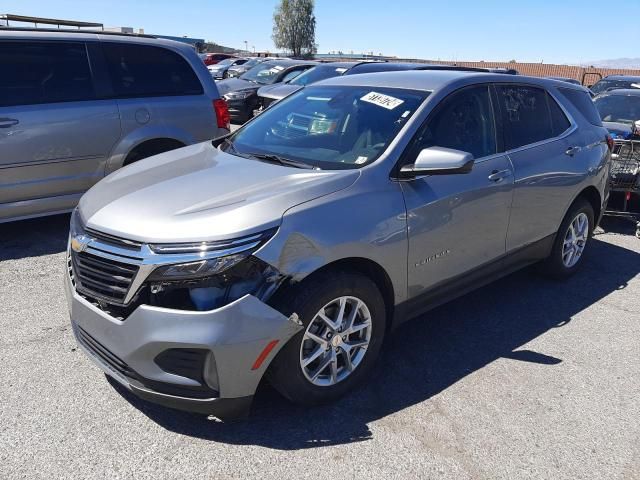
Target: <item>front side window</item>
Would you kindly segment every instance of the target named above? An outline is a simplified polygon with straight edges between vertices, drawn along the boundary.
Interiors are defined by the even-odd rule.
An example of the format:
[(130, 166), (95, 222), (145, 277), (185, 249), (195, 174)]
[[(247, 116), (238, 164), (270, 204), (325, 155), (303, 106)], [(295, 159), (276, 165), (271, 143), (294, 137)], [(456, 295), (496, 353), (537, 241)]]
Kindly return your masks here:
[(300, 162), (323, 169), (341, 169), (358, 168), (372, 162), (382, 154), (430, 92), (380, 87), (348, 86), (311, 86), (290, 96), (268, 109), (232, 136), (222, 148), (229, 153), (241, 156), (256, 157), (270, 155)]
[(0, 79), (0, 106), (6, 106), (53, 103), (92, 100), (96, 98), (86, 48), (83, 43), (67, 42), (0, 42), (0, 65), (4, 66)]
[(435, 146), (449, 148), (471, 153), (477, 159), (497, 153), (495, 125), (491, 105), (489, 91), (487, 86), (478, 86), (464, 89), (445, 98), (428, 120), (426, 125), (417, 140), (416, 154), (422, 149)]
[(116, 96), (124, 98), (181, 95), (198, 95), (203, 93), (202, 85), (186, 60), (178, 54), (165, 48), (152, 46), (121, 43), (106, 43), (102, 44)]
[(544, 89), (526, 86), (506, 85), (508, 86), (497, 86), (498, 100), (502, 111), (505, 141), (505, 149), (510, 150), (555, 137), (550, 108), (548, 94)]
[(607, 95), (596, 98), (594, 102), (602, 121), (609, 122), (632, 123), (640, 119), (640, 96), (630, 95)]

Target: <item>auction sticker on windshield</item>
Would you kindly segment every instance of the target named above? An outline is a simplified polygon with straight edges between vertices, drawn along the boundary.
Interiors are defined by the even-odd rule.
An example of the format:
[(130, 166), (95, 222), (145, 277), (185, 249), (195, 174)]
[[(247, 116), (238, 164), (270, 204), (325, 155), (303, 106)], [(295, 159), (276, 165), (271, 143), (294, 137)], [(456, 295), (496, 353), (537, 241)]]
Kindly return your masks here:
[(392, 110), (403, 103), (405, 101), (391, 96), (372, 91), (361, 98), (360, 100), (363, 101), (374, 104), (387, 109)]

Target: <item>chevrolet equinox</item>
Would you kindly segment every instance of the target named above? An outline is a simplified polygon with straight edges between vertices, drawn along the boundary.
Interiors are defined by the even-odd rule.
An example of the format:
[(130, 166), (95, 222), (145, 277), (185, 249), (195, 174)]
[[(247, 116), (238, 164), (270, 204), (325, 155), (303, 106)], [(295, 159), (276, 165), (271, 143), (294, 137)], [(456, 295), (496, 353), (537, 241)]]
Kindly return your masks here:
[(290, 401), (310, 405), (332, 401), (345, 394), (369, 374), (390, 329), (472, 289), (535, 262), (552, 277), (568, 277), (580, 267), (607, 198), (611, 142), (585, 89), (558, 81), (497, 74), (448, 71), (405, 71), (337, 77), (308, 87), (283, 100), (231, 135), (157, 155), (112, 173), (87, 192), (72, 215), (65, 282), (73, 330), (82, 350), (110, 376), (140, 397), (164, 405), (228, 418), (246, 413), (263, 376)]

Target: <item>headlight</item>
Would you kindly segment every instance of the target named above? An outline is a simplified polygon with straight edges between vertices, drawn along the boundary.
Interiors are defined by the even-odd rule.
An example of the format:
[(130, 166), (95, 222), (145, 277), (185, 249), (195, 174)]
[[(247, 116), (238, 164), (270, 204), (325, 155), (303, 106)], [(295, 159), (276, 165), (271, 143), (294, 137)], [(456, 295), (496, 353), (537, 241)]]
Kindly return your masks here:
[(248, 90), (250, 91), (244, 91), (230, 92), (224, 95), (224, 98), (228, 100), (232, 100), (245, 99), (256, 94), (256, 91), (252, 90)]
[(243, 253), (205, 260), (165, 266), (157, 268), (149, 277), (149, 281), (170, 281), (196, 279), (213, 275), (220, 273), (244, 260), (250, 253)]
[(281, 276), (269, 265), (252, 256), (255, 251), (274, 235), (276, 228), (261, 233), (227, 241), (169, 244), (154, 244), (148, 246), (161, 258), (184, 258), (184, 262), (169, 263), (158, 267), (150, 274), (146, 281), (150, 293), (149, 304), (157, 306), (201, 311), (220, 307), (245, 295), (269, 292), (274, 288)]

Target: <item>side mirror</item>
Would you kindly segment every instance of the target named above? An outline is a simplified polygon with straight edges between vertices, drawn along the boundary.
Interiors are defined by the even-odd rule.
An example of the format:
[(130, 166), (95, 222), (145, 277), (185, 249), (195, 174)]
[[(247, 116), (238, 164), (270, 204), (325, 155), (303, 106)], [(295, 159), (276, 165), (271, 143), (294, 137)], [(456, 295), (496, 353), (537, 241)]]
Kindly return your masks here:
[(458, 150), (441, 147), (430, 147), (423, 150), (419, 153), (415, 163), (403, 166), (400, 171), (401, 178), (413, 178), (423, 175), (436, 175), (463, 174), (471, 172), (474, 161), (474, 156), (470, 153)]

